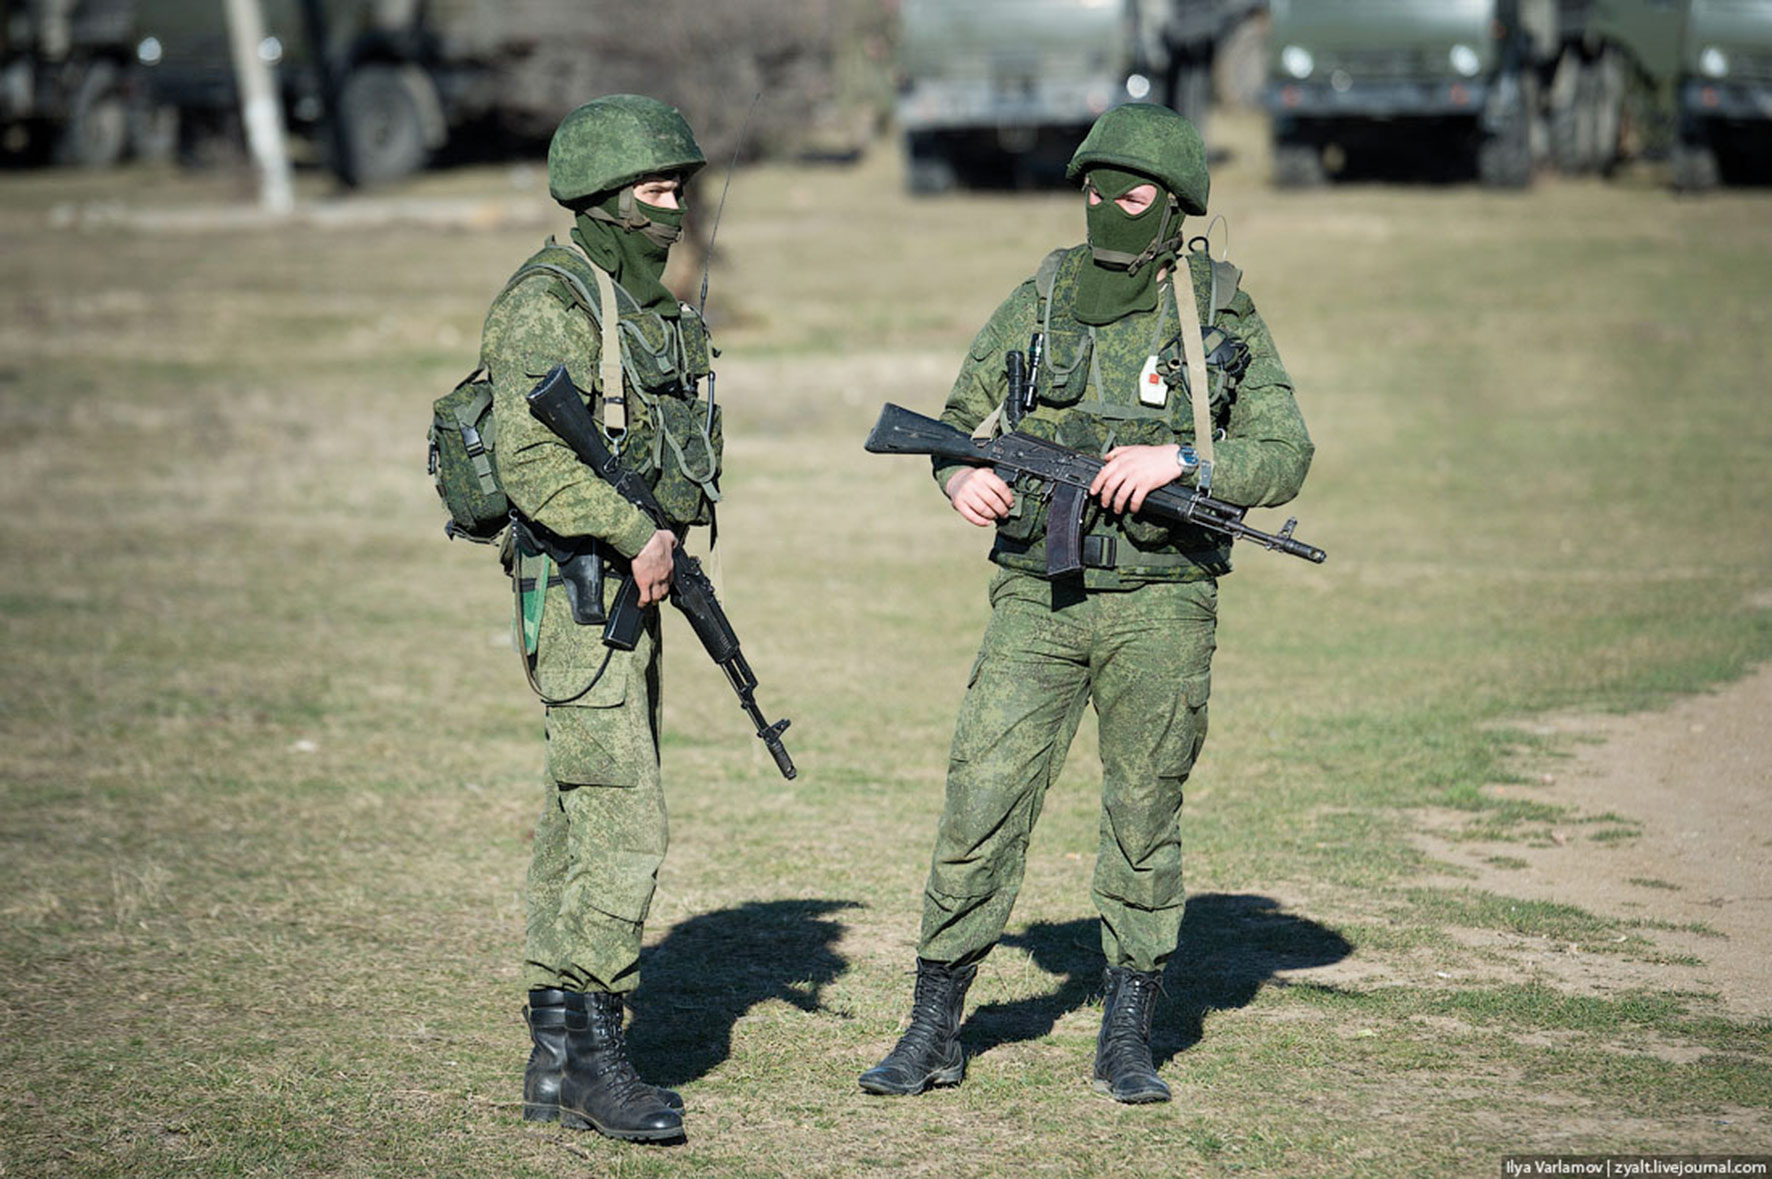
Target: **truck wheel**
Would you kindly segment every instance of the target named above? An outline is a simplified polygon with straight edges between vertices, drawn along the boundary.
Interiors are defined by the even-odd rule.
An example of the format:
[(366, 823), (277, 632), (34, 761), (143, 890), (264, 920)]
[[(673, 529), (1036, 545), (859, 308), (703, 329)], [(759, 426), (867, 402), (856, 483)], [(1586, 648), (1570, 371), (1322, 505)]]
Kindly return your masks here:
[(120, 73), (113, 63), (100, 60), (89, 65), (70, 103), (70, 114), (56, 142), (53, 155), (57, 163), (95, 169), (113, 166), (121, 160), (128, 145), (128, 109), (122, 90)]
[(337, 115), (342, 133), (342, 166), (337, 169), (348, 184), (373, 185), (398, 179), (422, 168), (430, 156), (419, 97), (412, 92), (410, 79), (401, 69), (376, 63), (353, 70), (340, 90)]
[(1532, 123), (1537, 105), (1537, 92), (1534, 78), (1530, 74), (1521, 76), (1504, 75), (1497, 80), (1497, 95), (1505, 95), (1512, 91), (1512, 101), (1500, 112), (1501, 127), (1481, 132), (1476, 159), (1479, 182), (1486, 187), (1517, 189), (1527, 187), (1531, 182), (1533, 170), (1532, 139)]
[(1276, 142), (1274, 149), (1274, 185), (1279, 188), (1290, 189), (1319, 187), (1326, 182), (1327, 176), (1321, 149), (1316, 144), (1288, 140)]
[(1515, 120), (1502, 132), (1484, 137), (1478, 148), (1477, 165), (1480, 184), (1486, 187), (1516, 189), (1528, 187), (1532, 178), (1532, 163), (1528, 128), (1523, 120)]
[(129, 112), (129, 138), (131, 154), (137, 159), (150, 163), (161, 164), (170, 163), (176, 156), (180, 139), (179, 114), (177, 108), (169, 105), (148, 105), (143, 101), (131, 105)]
[(930, 136), (912, 133), (906, 137), (906, 187), (909, 192), (916, 195), (937, 195), (953, 189), (957, 182), (957, 174), (951, 161)]
[(1591, 89), (1586, 80), (1588, 70), (1578, 51), (1572, 48), (1564, 53), (1558, 65), (1550, 90), (1548, 108), (1550, 151), (1555, 168), (1566, 175), (1578, 175), (1593, 170), (1594, 162), (1591, 110), (1584, 102)]
[(1177, 61), (1171, 72), (1168, 105), (1191, 122), (1204, 137), (1211, 99), (1212, 73), (1210, 58), (1189, 58)]
[(1623, 61), (1616, 50), (1608, 47), (1590, 70), (1593, 77), (1593, 109), (1594, 171), (1609, 172), (1617, 165), (1621, 156), (1621, 133), (1624, 111), (1626, 84)]
[(1676, 190), (1687, 192), (1701, 192), (1716, 188), (1720, 181), (1720, 171), (1716, 151), (1707, 140), (1682, 139), (1675, 145), (1671, 159), (1672, 182)]
[(1254, 108), (1259, 105), (1261, 93), (1267, 80), (1267, 46), (1268, 20), (1264, 13), (1242, 20), (1231, 33), (1220, 41), (1213, 65), (1215, 95), (1224, 106), (1240, 109)]

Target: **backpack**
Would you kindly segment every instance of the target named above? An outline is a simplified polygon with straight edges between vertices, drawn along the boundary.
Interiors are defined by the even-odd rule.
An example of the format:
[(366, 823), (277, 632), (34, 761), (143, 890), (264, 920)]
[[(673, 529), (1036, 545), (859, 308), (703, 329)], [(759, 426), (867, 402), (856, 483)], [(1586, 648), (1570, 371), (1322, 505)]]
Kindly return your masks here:
[(478, 543), (495, 543), (509, 522), (510, 504), (498, 480), (493, 459), (492, 383), (486, 367), (480, 366), (434, 403), (428, 443), (428, 472), (433, 478), (436, 490), (450, 518), (443, 528), (450, 540), (459, 537)]
[[(510, 503), (498, 479), (494, 454), (493, 389), (488, 370), (482, 364), (433, 404), (433, 414), (428, 436), (428, 471), (449, 518), (444, 527), (446, 536), (486, 544), (497, 543), (510, 520)], [(549, 272), (565, 280), (580, 304), (600, 323), (600, 307), (575, 267), (562, 266), (556, 259), (565, 252), (550, 239), (544, 250), (524, 264), (508, 281), (499, 297), (536, 272)]]

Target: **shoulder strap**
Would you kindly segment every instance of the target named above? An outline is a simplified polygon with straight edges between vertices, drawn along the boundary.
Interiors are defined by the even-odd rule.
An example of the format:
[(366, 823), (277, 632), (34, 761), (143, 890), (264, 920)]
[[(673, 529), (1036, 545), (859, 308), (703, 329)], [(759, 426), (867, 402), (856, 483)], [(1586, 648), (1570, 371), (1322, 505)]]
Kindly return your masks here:
[(1176, 294), (1181, 337), (1186, 361), (1194, 429), (1194, 447), (1201, 464), (1197, 484), (1201, 490), (1209, 490), (1214, 459), (1213, 434), (1201, 324), (1209, 324), (1216, 315), (1217, 271), (1213, 269), (1213, 291), (1204, 318), (1200, 316), (1194, 281), (1193, 254), (1184, 257), (1185, 285), (1194, 323), (1181, 309), (1180, 294), (1181, 282), (1171, 282)]
[[(597, 417), (607, 431), (620, 431), (626, 428), (625, 397), (623, 390), (619, 324), (619, 316), (623, 307), (621, 295), (608, 273), (574, 251), (560, 246), (550, 237), (542, 249), (523, 264), (507, 283), (504, 290), (508, 291), (535, 273), (548, 273), (564, 280), (575, 299), (601, 330), (600, 376), (603, 393)], [(605, 317), (601, 312), (604, 306), (616, 306), (618, 314)], [(584, 272), (589, 272), (593, 283), (586, 283)]]
[(1228, 261), (1213, 259), (1211, 263), (1212, 271), (1212, 313), (1214, 320), (1218, 314), (1228, 309), (1238, 293), (1242, 271)]
[(1049, 302), (1060, 266), (1072, 247), (1060, 247), (1052, 251), (1043, 259), (1034, 276), (1036, 291), (1044, 313), (1044, 306)]

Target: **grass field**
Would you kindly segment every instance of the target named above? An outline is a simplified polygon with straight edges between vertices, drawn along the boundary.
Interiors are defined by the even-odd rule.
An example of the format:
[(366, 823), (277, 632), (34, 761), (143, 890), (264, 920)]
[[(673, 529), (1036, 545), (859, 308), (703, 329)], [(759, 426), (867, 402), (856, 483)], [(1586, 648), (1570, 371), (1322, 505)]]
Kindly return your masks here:
[[(446, 542), (423, 462), (427, 403), (471, 367), (487, 299), (546, 230), (494, 210), (542, 209), (531, 174), (482, 170), (419, 180), (392, 214), (190, 231), (190, 210), (240, 198), (238, 180), (143, 173), (0, 176), (0, 620), (0, 1175), (850, 1175), (854, 1174), (1495, 1175), (1506, 1152), (1772, 1150), (1772, 1023), (1727, 1017), (1641, 929), (1602, 915), (1440, 885), (1410, 837), (1423, 807), (1463, 809), (1486, 833), (1528, 832), (1545, 816), (1482, 789), (1560, 750), (1519, 723), (1548, 709), (1640, 709), (1737, 675), (1772, 654), (1772, 426), (1761, 390), (1772, 365), (1772, 201), (1763, 190), (1679, 201), (1644, 176), (1498, 195), (1467, 187), (1350, 186), (1299, 196), (1269, 191), (1256, 125), (1234, 122), (1212, 202), (1291, 370), (1318, 448), (1298, 532), (1331, 552), (1322, 568), (1250, 551), (1225, 583), (1211, 737), (1187, 800), (1190, 911), (1155, 1038), (1175, 1105), (1119, 1108), (1088, 1090), (1100, 964), (1088, 895), (1098, 808), (1089, 724), (1047, 804), (1010, 934), (974, 987), (966, 1084), (909, 1102), (863, 1098), (853, 1081), (898, 1035), (953, 715), (985, 616), (986, 540), (945, 508), (920, 462), (867, 456), (859, 444), (884, 399), (933, 413), (976, 326), (1049, 247), (1081, 237), (1077, 200), (1061, 193), (908, 200), (889, 149), (850, 169), (748, 168), (734, 182), (713, 283), (728, 441), (722, 594), (802, 773), (782, 782), (680, 619), (667, 622), (665, 770), (673, 824), (630, 1037), (650, 1079), (680, 1086), (689, 1107), (686, 1145), (643, 1149), (519, 1120), (521, 884), (541, 774), (540, 717), (508, 645), (509, 592), (489, 551)], [(1555, 952), (1626, 955), (1666, 967), (1669, 986), (1619, 992), (1573, 989), (1464, 934), (1474, 930)], [(1655, 871), (1627, 822), (1600, 829)]]

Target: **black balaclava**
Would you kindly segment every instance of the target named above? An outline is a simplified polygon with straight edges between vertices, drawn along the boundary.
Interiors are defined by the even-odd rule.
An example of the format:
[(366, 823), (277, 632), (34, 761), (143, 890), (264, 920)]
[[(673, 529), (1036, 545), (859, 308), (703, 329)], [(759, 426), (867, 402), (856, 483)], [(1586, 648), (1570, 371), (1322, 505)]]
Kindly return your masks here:
[[(1104, 325), (1136, 312), (1153, 311), (1157, 305), (1159, 272), (1175, 263), (1181, 244), (1181, 219), (1177, 201), (1154, 178), (1134, 172), (1100, 166), (1090, 169), (1086, 181), (1102, 197), (1099, 203), (1085, 207), (1092, 261), (1080, 272), (1073, 308), (1074, 317), (1085, 324)], [(1158, 197), (1139, 215), (1128, 215), (1115, 200), (1142, 184), (1157, 184)]]

